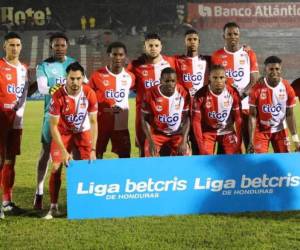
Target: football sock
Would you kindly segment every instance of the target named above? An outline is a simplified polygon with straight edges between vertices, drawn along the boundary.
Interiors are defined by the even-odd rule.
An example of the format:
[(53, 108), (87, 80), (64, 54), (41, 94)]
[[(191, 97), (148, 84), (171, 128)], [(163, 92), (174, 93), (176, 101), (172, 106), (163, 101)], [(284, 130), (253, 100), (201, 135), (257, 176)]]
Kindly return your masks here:
[(5, 164), (3, 165), (2, 174), (2, 183), (3, 191), (2, 200), (5, 201), (11, 201), (12, 199), (12, 191), (14, 183), (15, 177), (15, 170), (13, 165), (11, 164)]
[(55, 171), (57, 172), (52, 172), (50, 177), (49, 184), (50, 195), (51, 203), (57, 203), (59, 194), (59, 192), (61, 185), (61, 171)]

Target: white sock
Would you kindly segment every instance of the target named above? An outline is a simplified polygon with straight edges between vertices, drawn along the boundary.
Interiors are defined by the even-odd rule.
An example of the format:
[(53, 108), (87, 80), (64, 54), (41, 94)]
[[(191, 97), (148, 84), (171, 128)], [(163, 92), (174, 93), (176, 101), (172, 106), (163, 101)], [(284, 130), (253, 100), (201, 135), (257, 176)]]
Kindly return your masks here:
[(50, 208), (51, 209), (58, 209), (58, 204), (56, 203), (51, 203)]
[(39, 195), (43, 195), (44, 185), (44, 181), (40, 181), (38, 184), (36, 191), (36, 194)]
[(4, 206), (8, 205), (11, 201), (3, 201), (2, 204)]

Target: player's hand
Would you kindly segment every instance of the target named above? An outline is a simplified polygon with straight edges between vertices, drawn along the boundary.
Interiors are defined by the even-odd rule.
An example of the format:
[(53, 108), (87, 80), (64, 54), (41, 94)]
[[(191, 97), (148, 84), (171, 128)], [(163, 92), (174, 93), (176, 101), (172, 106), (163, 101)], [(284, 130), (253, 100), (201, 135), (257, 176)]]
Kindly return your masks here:
[(187, 145), (186, 141), (183, 140), (180, 144), (178, 148), (177, 153), (179, 155), (186, 155), (188, 149), (188, 145)]
[(63, 150), (62, 155), (62, 159), (63, 163), (67, 168), (69, 164), (70, 159), (71, 161), (72, 159), (71, 153), (70, 155), (67, 150)]
[(120, 113), (122, 110), (123, 109), (118, 106), (116, 105), (112, 107), (113, 113)]
[(154, 144), (153, 140), (149, 140), (149, 151), (151, 156), (157, 156), (157, 149), (155, 143)]
[(92, 150), (90, 154), (90, 158), (89, 162), (92, 163), (92, 161), (96, 160), (97, 158), (96, 159), (96, 154), (95, 150)]
[(57, 84), (53, 85), (51, 88), (50, 86), (49, 93), (51, 96), (59, 89), (61, 89), (59, 88), (63, 85), (59, 84)]
[(254, 145), (251, 143), (250, 142), (247, 149), (247, 153), (251, 154), (255, 153), (254, 149)]

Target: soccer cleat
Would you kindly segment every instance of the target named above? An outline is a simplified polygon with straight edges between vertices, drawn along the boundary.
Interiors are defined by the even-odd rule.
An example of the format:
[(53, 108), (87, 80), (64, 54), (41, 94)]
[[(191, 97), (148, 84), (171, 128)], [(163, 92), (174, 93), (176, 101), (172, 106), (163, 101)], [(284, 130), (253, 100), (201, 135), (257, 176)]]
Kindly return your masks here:
[(55, 217), (57, 217), (61, 215), (61, 214), (57, 207), (55, 208), (50, 208), (50, 209), (47, 214), (47, 215), (43, 217), (43, 219), (48, 220), (50, 220), (54, 218)]
[(43, 195), (35, 194), (35, 197), (33, 206), (35, 210), (42, 210), (43, 206)]
[(3, 212), (8, 212), (12, 214), (16, 215), (24, 213), (24, 210), (19, 207), (14, 204), (16, 203), (10, 202), (8, 204), (4, 205), (2, 203), (2, 208)]
[(5, 216), (2, 206), (0, 208), (0, 219), (4, 219), (5, 217)]

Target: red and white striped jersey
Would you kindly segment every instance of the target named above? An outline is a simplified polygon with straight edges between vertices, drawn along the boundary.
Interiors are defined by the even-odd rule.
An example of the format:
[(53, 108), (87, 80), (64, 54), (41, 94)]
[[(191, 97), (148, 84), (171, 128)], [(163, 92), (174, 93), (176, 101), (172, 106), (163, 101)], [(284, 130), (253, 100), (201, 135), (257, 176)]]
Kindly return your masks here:
[(13, 65), (8, 62), (3, 58), (0, 61), (0, 110), (16, 110), (16, 117), (14, 123), (14, 128), (17, 129), (22, 128), (23, 122), (23, 118), (26, 100), (28, 90), (27, 69), (25, 65), (20, 63), (18, 66)]
[(182, 125), (182, 112), (189, 110), (190, 102), (189, 94), (185, 90), (182, 86), (178, 85), (176, 86), (174, 94), (172, 96), (168, 97), (162, 94), (160, 90), (160, 85), (157, 85), (149, 90), (146, 95), (142, 108), (142, 112), (151, 114), (153, 119), (151, 119), (150, 124), (152, 129), (166, 134), (175, 134), (181, 129)]
[(198, 90), (208, 83), (208, 78), (210, 62), (210, 57), (206, 56), (189, 57), (185, 55), (175, 57), (176, 69), (179, 84), (181, 84), (189, 93), (192, 98)]
[(58, 127), (60, 133), (62, 134), (77, 133), (89, 130), (90, 128), (90, 124), (88, 114), (97, 113), (98, 108), (96, 95), (94, 91), (90, 87), (86, 85), (82, 85), (81, 91), (76, 97), (69, 95), (66, 90), (66, 86), (61, 87), (53, 96), (50, 105), (49, 112), (51, 116), (60, 117)]
[[(230, 52), (223, 48), (216, 51), (212, 54), (212, 64), (219, 64), (224, 66), (226, 71), (227, 83), (231, 85), (237, 89), (239, 93), (243, 92), (250, 82), (250, 74), (258, 71), (258, 66), (255, 52), (252, 49), (245, 51), (244, 47), (240, 47), (242, 48), (235, 52)], [(249, 109), (248, 102), (248, 98), (244, 98), (242, 102), (242, 109)]]
[(286, 124), (285, 120), (286, 116), (286, 108), (294, 107), (296, 103), (295, 97), (296, 98), (294, 91), (287, 80), (282, 79), (276, 87), (272, 87), (268, 84), (266, 79), (264, 79), (264, 83), (259, 83), (255, 84), (251, 90), (249, 100), (249, 105), (257, 108), (257, 129), (262, 132), (267, 132), (274, 133), (286, 128)]
[(240, 109), (240, 98), (238, 92), (230, 86), (226, 86), (221, 94), (217, 95), (212, 92), (209, 85), (202, 88), (196, 95), (194, 98), (193, 107), (193, 112), (200, 113), (201, 115), (201, 124), (202, 132), (214, 132), (218, 135), (222, 135), (230, 133), (234, 131), (234, 121), (232, 113), (232, 110)]
[(143, 99), (147, 92), (154, 86), (160, 84), (161, 71), (165, 68), (170, 67), (175, 68), (175, 58), (162, 55), (162, 60), (155, 64), (146, 63), (146, 60), (144, 56), (141, 57), (136, 60), (132, 61), (132, 63), (128, 65), (128, 70), (134, 74), (136, 78), (136, 105), (138, 109), (140, 109), (143, 101)]

